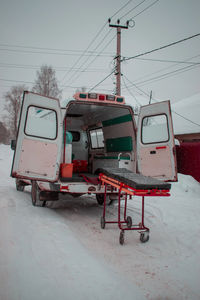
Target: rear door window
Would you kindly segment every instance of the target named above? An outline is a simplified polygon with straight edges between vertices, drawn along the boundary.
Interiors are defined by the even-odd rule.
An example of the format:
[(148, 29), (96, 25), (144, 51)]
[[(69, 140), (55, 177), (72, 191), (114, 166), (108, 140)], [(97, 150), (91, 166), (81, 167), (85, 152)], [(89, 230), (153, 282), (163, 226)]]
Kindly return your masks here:
[(161, 114), (163, 115), (150, 116), (143, 118), (142, 125), (142, 134), (141, 136), (143, 145), (144, 144), (159, 143), (163, 142), (167, 142), (169, 139), (169, 131), (168, 126), (167, 117), (165, 114)]
[(95, 129), (89, 131), (90, 136), (91, 144), (92, 149), (104, 148), (104, 139), (103, 132), (102, 128), (99, 128)]
[(29, 106), (27, 113), (25, 125), (25, 134), (29, 136), (37, 137), (41, 137), (41, 138), (53, 140), (56, 139), (57, 135), (57, 116), (55, 111), (49, 109), (45, 109), (40, 107), (34, 106)]

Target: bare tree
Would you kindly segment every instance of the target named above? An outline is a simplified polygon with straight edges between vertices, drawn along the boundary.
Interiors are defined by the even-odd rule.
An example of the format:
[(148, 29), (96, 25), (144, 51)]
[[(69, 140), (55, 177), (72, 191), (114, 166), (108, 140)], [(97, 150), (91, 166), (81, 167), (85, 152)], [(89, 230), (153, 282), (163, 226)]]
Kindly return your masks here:
[(5, 126), (3, 122), (0, 122), (0, 143), (7, 144), (9, 143), (9, 137), (10, 135), (8, 130)]
[(58, 85), (57, 80), (55, 75), (55, 71), (51, 66), (43, 65), (37, 73), (34, 87), (33, 88), (33, 92), (39, 93), (40, 94), (44, 96), (58, 98), (61, 96), (61, 91), (58, 87)]
[(27, 88), (23, 85), (19, 85), (11, 87), (10, 91), (7, 92), (4, 97), (5, 99), (5, 105), (4, 109), (8, 112), (8, 116), (7, 114), (6, 119), (7, 126), (9, 130), (11, 138), (15, 139), (17, 134), (18, 122), (19, 115), (21, 106), (23, 93)]

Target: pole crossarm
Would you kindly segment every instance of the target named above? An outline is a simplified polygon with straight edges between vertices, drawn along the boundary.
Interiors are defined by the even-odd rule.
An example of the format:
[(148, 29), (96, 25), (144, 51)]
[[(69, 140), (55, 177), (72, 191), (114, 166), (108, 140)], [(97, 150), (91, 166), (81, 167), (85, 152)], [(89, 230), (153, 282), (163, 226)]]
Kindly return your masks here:
[(128, 29), (128, 26), (126, 25), (121, 25), (113, 24), (109, 24), (109, 27), (117, 28)]

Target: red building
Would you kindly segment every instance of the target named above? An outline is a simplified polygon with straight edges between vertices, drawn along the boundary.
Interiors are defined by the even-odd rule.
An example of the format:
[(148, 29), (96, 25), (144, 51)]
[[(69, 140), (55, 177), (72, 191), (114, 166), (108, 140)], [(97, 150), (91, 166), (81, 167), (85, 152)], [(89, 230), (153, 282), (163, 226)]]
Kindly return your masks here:
[(177, 160), (178, 172), (184, 174), (193, 176), (196, 180), (200, 182), (200, 94), (196, 94), (196, 95), (178, 102), (172, 105), (172, 110), (174, 129), (175, 138), (179, 141), (180, 146), (176, 146), (177, 154)]

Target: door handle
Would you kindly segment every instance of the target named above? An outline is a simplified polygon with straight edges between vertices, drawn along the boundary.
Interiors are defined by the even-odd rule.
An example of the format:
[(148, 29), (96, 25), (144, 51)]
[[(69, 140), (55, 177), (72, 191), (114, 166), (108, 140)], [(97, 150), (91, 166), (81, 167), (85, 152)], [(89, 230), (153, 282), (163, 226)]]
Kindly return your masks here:
[(149, 154), (156, 154), (156, 151), (154, 150), (149, 152), (151, 153)]

